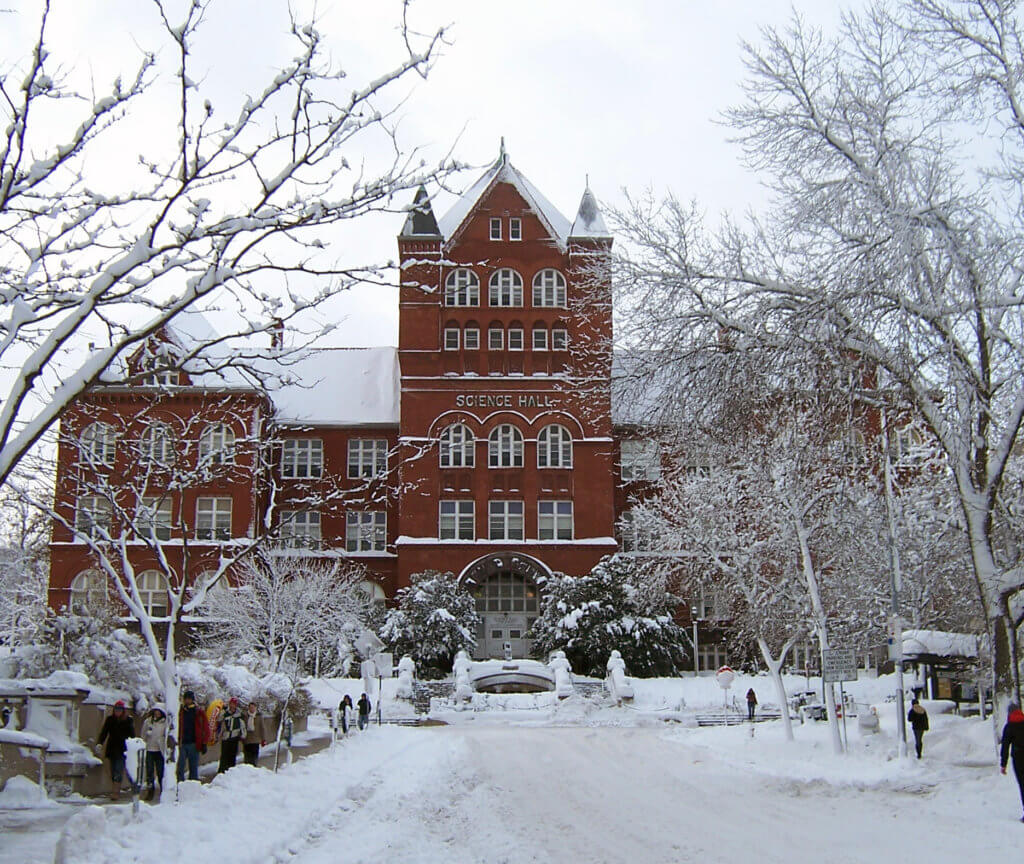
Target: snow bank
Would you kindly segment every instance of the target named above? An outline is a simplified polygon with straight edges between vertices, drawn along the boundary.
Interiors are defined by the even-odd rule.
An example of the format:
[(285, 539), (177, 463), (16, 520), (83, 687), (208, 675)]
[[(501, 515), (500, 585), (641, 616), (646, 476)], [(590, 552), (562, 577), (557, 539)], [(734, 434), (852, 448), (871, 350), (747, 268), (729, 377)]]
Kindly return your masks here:
[(30, 779), (23, 776), (16, 775), (9, 778), (0, 792), (0, 809), (27, 809), (60, 807), (60, 805), (48, 798), (44, 790)]

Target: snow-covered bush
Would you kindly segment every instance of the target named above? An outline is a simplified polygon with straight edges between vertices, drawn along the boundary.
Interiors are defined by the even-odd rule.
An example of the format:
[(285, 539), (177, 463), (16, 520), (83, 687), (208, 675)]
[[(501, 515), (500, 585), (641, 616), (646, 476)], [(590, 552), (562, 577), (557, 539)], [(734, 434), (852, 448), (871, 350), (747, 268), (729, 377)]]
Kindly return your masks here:
[(312, 711), (313, 701), (308, 691), (286, 674), (258, 674), (242, 665), (219, 663), (201, 659), (183, 659), (178, 663), (182, 691), (192, 690), (200, 704), (207, 704), (217, 698), (226, 702), (231, 696), (237, 697), (243, 705), (250, 701), (256, 701), (262, 711), (268, 714), (275, 714), (281, 711), (287, 702), (288, 712), (294, 717), (304, 717)]
[(618, 650), (633, 676), (674, 675), (685, 663), (687, 639), (685, 633), (673, 620), (671, 610), (677, 599), (646, 579), (634, 560), (625, 556), (615, 555), (603, 558), (588, 575), (577, 577), (557, 575), (539, 581), (542, 593), (541, 612), (530, 634), (534, 655), (543, 659), (553, 650), (564, 650), (575, 673), (603, 677), (612, 650)]
[(389, 611), (378, 635), (395, 655), (411, 655), (422, 678), (441, 678), (450, 672), (455, 654), (462, 648), (471, 652), (475, 644), (475, 634), (479, 621), (473, 597), (459, 585), (456, 577), (450, 572), (427, 571), (412, 576), (410, 586), (395, 593), (398, 607)]

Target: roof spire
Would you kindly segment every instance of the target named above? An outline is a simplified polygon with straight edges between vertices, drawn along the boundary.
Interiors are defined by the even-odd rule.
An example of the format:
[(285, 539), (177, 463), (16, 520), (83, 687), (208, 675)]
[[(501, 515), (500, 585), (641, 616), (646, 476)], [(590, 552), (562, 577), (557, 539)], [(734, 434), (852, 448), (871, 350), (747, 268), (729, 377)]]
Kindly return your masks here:
[(440, 233), (432, 207), (429, 194), (422, 184), (417, 190), (413, 204), (408, 210), (408, 215), (400, 235), (404, 237), (415, 236), (422, 236), (439, 237)]
[(589, 187), (589, 174), (586, 174), (586, 187), (580, 203), (576, 218), (571, 228), (569, 236), (575, 238), (599, 238), (604, 239), (612, 236), (608, 230), (602, 216), (596, 199)]
[(499, 160), (500, 164), (505, 165), (508, 161), (508, 155), (506, 149), (504, 136), (501, 136), (500, 141)]

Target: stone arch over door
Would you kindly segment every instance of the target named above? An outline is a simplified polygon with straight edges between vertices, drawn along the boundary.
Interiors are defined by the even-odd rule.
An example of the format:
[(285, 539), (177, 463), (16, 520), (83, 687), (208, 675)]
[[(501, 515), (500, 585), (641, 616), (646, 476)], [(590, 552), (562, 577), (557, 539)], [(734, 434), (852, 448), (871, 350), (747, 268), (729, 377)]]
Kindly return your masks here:
[(538, 577), (551, 575), (549, 568), (541, 562), (529, 556), (518, 553), (500, 552), (481, 557), (467, 566), (460, 575), (459, 582), (473, 594), (481, 621), (477, 634), (476, 659), (500, 658), (504, 657), (504, 642), (510, 643), (513, 658), (526, 658), (530, 651), (530, 642), (525, 635), (539, 613)]

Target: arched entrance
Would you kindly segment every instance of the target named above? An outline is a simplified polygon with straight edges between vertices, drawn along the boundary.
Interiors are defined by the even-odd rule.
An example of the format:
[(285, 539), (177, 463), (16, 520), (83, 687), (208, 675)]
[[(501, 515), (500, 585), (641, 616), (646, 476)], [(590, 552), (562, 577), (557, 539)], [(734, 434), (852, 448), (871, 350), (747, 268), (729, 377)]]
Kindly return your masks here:
[(539, 612), (538, 577), (551, 574), (545, 566), (531, 557), (515, 553), (496, 553), (479, 559), (468, 566), (460, 576), (460, 582), (473, 594), (481, 621), (477, 634), (476, 659), (504, 658), (504, 644), (509, 643), (513, 658), (524, 658), (529, 655), (531, 642), (525, 637)]

